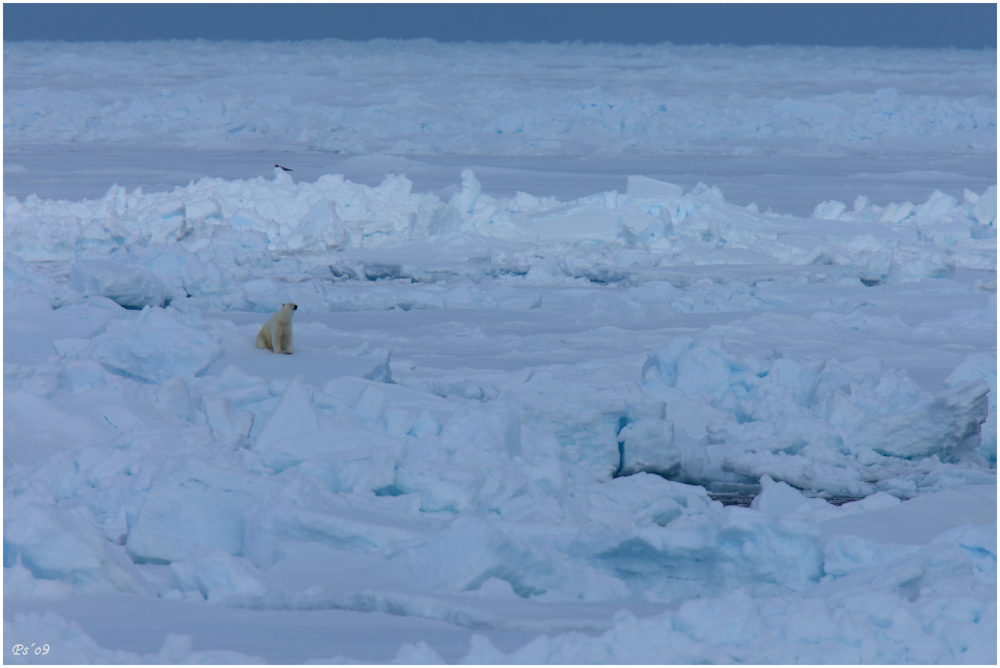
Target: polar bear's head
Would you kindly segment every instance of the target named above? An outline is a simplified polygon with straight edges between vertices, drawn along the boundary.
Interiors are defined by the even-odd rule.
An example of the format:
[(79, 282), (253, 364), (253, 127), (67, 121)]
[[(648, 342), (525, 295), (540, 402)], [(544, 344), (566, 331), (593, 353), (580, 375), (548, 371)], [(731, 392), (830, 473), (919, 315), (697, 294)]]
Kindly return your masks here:
[(290, 322), (294, 311), (297, 309), (297, 305), (293, 303), (283, 303), (281, 309), (274, 315), (281, 321), (286, 322)]

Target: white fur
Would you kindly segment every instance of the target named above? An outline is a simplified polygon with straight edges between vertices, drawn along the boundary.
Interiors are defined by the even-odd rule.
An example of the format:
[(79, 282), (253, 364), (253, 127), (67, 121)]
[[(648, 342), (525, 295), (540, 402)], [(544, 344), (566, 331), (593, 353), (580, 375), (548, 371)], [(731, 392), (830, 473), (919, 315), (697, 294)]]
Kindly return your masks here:
[(256, 344), (257, 348), (270, 349), (276, 353), (292, 354), (292, 326), (291, 322), (292, 316), (297, 307), (295, 303), (283, 303), (282, 308), (265, 323), (256, 337)]

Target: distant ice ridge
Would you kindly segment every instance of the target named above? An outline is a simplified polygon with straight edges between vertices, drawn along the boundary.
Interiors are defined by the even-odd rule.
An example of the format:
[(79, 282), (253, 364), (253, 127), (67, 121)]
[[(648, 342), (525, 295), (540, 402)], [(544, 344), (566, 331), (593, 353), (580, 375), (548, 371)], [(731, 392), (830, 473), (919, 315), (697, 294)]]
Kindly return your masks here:
[[(44, 288), (53, 305), (73, 303), (88, 295), (107, 297), (128, 308), (170, 304), (181, 310), (200, 309), (273, 311), (284, 301), (296, 301), (305, 312), (399, 308), (425, 308), (459, 303), (473, 308), (495, 306), (495, 302), (478, 288), (483, 285), (635, 285), (667, 279), (670, 267), (719, 264), (781, 264), (789, 266), (830, 266), (834, 279), (852, 278), (868, 285), (950, 276), (956, 269), (996, 270), (996, 187), (979, 194), (967, 190), (962, 201), (935, 191), (924, 204), (874, 205), (861, 195), (850, 208), (841, 202), (822, 202), (808, 220), (728, 204), (719, 189), (700, 185), (686, 194), (681, 187), (640, 176), (629, 177), (626, 193), (604, 192), (567, 202), (520, 193), (510, 199), (484, 195), (472, 171), (463, 171), (461, 188), (447, 203), (430, 194), (414, 194), (406, 176), (392, 175), (376, 188), (355, 184), (338, 175), (325, 175), (314, 183), (297, 183), (279, 169), (273, 180), (227, 181), (207, 178), (172, 191), (147, 194), (114, 186), (103, 199), (72, 202), (4, 197), (5, 283), (16, 283), (26, 270), (15, 260), (68, 262), (68, 281), (55, 281)], [(757, 299), (732, 293), (725, 308), (753, 310), (765, 306)], [(435, 249), (430, 263), (421, 242), (433, 239)], [(413, 284), (403, 294), (391, 288), (393, 280)], [(407, 248), (414, 252), (394, 255), (372, 251)], [(682, 298), (672, 304), (677, 311), (691, 308)]]
[[(9, 74), (4, 99), (4, 137), (6, 141), (77, 142), (157, 141), (199, 147), (296, 145), (313, 150), (360, 154), (373, 152), (520, 155), (683, 151), (697, 148), (751, 155), (764, 150), (761, 140), (793, 140), (794, 151), (822, 154), (837, 146), (873, 144), (881, 140), (958, 134), (963, 149), (985, 152), (996, 148), (996, 59), (993, 51), (647, 45), (523, 44), (438, 44), (428, 40), (353, 42), (331, 40), (285, 44), (174, 41), (142, 43), (5, 43), (4, 60)], [(764, 71), (770, 85), (758, 86)]]

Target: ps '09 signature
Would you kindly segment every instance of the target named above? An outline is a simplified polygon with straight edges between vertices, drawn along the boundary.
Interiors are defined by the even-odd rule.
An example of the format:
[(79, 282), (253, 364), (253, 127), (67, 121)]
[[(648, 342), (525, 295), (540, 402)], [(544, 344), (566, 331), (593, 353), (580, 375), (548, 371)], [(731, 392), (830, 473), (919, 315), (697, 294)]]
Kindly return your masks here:
[(13, 655), (24, 655), (26, 656), (32, 653), (36, 655), (45, 655), (49, 653), (50, 647), (47, 643), (37, 647), (33, 642), (31, 646), (27, 646), (20, 644), (15, 644), (12, 649)]

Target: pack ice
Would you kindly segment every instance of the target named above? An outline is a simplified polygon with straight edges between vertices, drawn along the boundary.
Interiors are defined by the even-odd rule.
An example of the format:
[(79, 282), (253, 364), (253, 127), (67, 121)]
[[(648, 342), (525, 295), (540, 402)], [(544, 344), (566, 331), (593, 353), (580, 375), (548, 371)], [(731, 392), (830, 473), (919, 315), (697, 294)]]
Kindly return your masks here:
[[(403, 175), (369, 188), (333, 175), (300, 185), (278, 169), (273, 180), (234, 182), (206, 179), (164, 194), (111, 189), (103, 199), (73, 203), (6, 197), (5, 301), (10, 332), (6, 380), (5, 570), (12, 595), (31, 597), (114, 590), (240, 606), (365, 608), (341, 583), (290, 591), (269, 575), (298, 553), (290, 545), (324, 545), (323, 559), (362, 554), (406, 582), (402, 590), (368, 594), (408, 613), (457, 620), (459, 611), (432, 604), (438, 595), (490, 596), (502, 590), (520, 601), (691, 601), (655, 619), (615, 618), (613, 633), (655, 638), (628, 650), (577, 635), (528, 645), (511, 660), (559, 661), (738, 658), (819, 660), (832, 642), (844, 661), (958, 658), (944, 632), (918, 654), (901, 643), (892, 654), (867, 654), (845, 640), (847, 629), (887, 644), (881, 623), (858, 622), (862, 584), (846, 584), (848, 574), (934, 563), (935, 550), (948, 552), (955, 572), (914, 575), (868, 595), (905, 613), (904, 633), (924, 634), (934, 625), (927, 611), (939, 597), (979, 610), (972, 625), (990, 625), (989, 598), (936, 591), (934, 582), (995, 582), (995, 562), (969, 557), (962, 538), (918, 550), (816, 529), (835, 519), (949, 487), (993, 484), (996, 445), (995, 361), (981, 354), (966, 356), (934, 393), (870, 356), (848, 362), (798, 350), (761, 352), (727, 344), (734, 336), (778, 329), (906, 329), (906, 324), (856, 308), (791, 319), (779, 309), (805, 290), (836, 286), (842, 295), (953, 282), (960, 270), (995, 270), (995, 217), (976, 217), (985, 199), (995, 212), (995, 188), (960, 202), (937, 193), (899, 220), (894, 206), (819, 207), (811, 220), (766, 215), (727, 204), (717, 188), (684, 189), (643, 177), (630, 177), (627, 190), (564, 202), (488, 197), (469, 170), (450, 202), (414, 193)], [(661, 346), (547, 363), (427, 369), (375, 351), (342, 351), (337, 316), (351, 310), (457, 309), (515, 318), (538, 310), (554, 319), (585, 304), (600, 312), (609, 298), (620, 310), (742, 314), (694, 335), (667, 335)], [(256, 319), (232, 319), (238, 312), (268, 313), (285, 300), (300, 304), (301, 365), (278, 369), (251, 347)], [(766, 625), (709, 639), (702, 622), (721, 612)], [(705, 491), (752, 487), (766, 480), (752, 508), (724, 507)], [(447, 345), (484, 344), (485, 333), (452, 322), (434, 329)], [(735, 265), (767, 274), (684, 278), (687, 265)], [(815, 608), (816, 591), (839, 587), (854, 592)], [(500, 656), (485, 638), (470, 658), (491, 661)], [(866, 499), (838, 508), (821, 498)], [(793, 647), (760, 642), (773, 632)], [(613, 334), (596, 331), (589, 346)]]
[[(8, 662), (247, 662), (692, 663), (996, 663), (996, 186), (951, 195), (935, 189), (919, 202), (823, 201), (806, 217), (729, 203), (719, 186), (684, 186), (634, 174), (617, 190), (564, 199), (522, 192), (493, 195), (465, 168), (446, 192), (418, 192), (402, 172), (369, 186), (333, 173), (302, 182), (278, 168), (270, 178), (205, 178), (165, 191), (111, 187), (102, 198), (74, 201), (4, 195), (4, 648), (50, 646), (45, 656), (4, 654)], [(279, 123), (280, 99), (255, 98), (244, 107), (186, 93), (101, 106), (91, 91), (69, 95), (93, 115), (56, 113), (67, 102), (43, 88), (5, 95), (5, 135), (114, 141), (144, 132), (138, 119), (162, 119), (159, 131), (196, 144), (259, 131), (340, 149), (376, 126), (374, 106), (339, 112), (343, 132), (319, 136), (313, 120), (333, 112), (314, 103)], [(425, 135), (417, 131), (426, 105), (416, 93), (400, 100), (392, 136), (372, 130), (368, 142), (413, 140), (408, 149), (556, 153), (555, 137), (627, 145), (645, 128), (653, 148), (678, 140), (649, 96), (637, 93), (621, 108), (598, 88), (521, 110), (528, 93), (519, 88), (459, 119), (433, 116)], [(995, 100), (919, 104), (896, 90), (738, 107), (745, 96), (729, 100), (702, 132), (852, 142), (890, 135), (919, 136), (942, 124), (995, 129)], [(285, 302), (297, 303), (294, 355), (275, 355), (253, 347), (258, 327)], [(406, 45), (422, 67), (481, 48), (428, 44)], [(532, 56), (578, 62), (582, 45), (545, 46)], [(130, 646), (107, 629), (149, 619)], [(357, 46), (368, 63), (399, 44)], [(4, 47), (17, 63), (46, 46)], [(375, 633), (385, 652), (364, 654), (362, 639)], [(104, 63), (109, 45), (76, 48)], [(349, 628), (340, 650), (319, 641)], [(170, 45), (154, 44), (143, 58), (161, 58)], [(623, 48), (594, 49), (618, 59), (633, 57)], [(761, 50), (765, 64), (789, 54)], [(307, 49), (350, 50), (337, 42)]]

